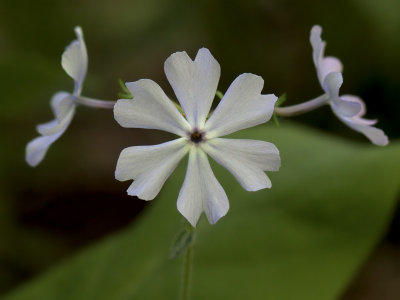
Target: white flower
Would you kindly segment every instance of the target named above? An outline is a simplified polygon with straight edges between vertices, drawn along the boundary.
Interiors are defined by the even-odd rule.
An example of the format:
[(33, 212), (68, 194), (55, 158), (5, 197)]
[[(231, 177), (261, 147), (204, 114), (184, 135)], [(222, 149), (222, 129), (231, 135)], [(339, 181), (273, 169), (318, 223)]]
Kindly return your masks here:
[(266, 122), (271, 118), (277, 98), (273, 95), (261, 95), (264, 79), (252, 74), (242, 74), (236, 78), (211, 116), (207, 119), (216, 91), (220, 75), (220, 66), (208, 49), (201, 48), (193, 62), (185, 52), (174, 53), (165, 61), (164, 70), (187, 119), (182, 116), (157, 83), (149, 79), (145, 79), (125, 84), (133, 96), (133, 100), (119, 99), (114, 108), (114, 117), (122, 127), (156, 129), (172, 132), (181, 137), (159, 145), (129, 147), (122, 151), (118, 160), (115, 175), (116, 179), (122, 181), (134, 179), (126, 193), (144, 200), (154, 199), (169, 176), (183, 157), (189, 152), (187, 173), (178, 197), (177, 208), (194, 227), (203, 211), (212, 225), (228, 212), (229, 204), (225, 191), (215, 177), (208, 161), (207, 154), (229, 171), (247, 191), (253, 191), (271, 187), (271, 183), (264, 171), (277, 171), (280, 166), (279, 152), (273, 144), (263, 141), (219, 138), (225, 135)]
[(321, 38), (322, 27), (315, 25), (311, 31), (310, 40), (313, 50), (313, 59), (316, 69), (318, 78), (322, 88), (329, 97), (329, 103), (335, 115), (348, 126), (354, 130), (363, 134), (374, 144), (382, 146), (388, 144), (388, 139), (382, 130), (379, 129), (372, 126), (378, 121), (375, 120), (370, 120), (362, 118), (366, 111), (364, 102), (358, 96), (349, 95), (339, 96), (339, 90), (343, 82), (342, 73), (343, 67), (340, 61), (334, 57), (324, 57), (324, 52), (326, 44)]
[(43, 159), (50, 145), (56, 141), (65, 131), (69, 125), (75, 113), (76, 101), (76, 97), (80, 95), (84, 79), (86, 74), (88, 61), (87, 52), (82, 31), (80, 27), (76, 27), (75, 32), (77, 36), (77, 40), (75, 40), (67, 47), (62, 56), (62, 66), (68, 75), (73, 78), (75, 82), (74, 89), (72, 94), (65, 92), (59, 92), (54, 95), (51, 100), (51, 105), (55, 118), (55, 119), (47, 123), (38, 125), (36, 130), (42, 135), (29, 142), (26, 148), (26, 160), (29, 165), (34, 166), (38, 165)]

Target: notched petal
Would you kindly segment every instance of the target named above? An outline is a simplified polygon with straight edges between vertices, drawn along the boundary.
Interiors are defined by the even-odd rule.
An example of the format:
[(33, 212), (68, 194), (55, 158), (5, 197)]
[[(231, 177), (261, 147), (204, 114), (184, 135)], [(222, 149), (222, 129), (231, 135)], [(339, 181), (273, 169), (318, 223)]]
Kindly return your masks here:
[(239, 130), (255, 126), (268, 121), (272, 116), (274, 109), (274, 105), (277, 99), (275, 95), (271, 94), (267, 95), (261, 95), (264, 82), (261, 77), (250, 73), (245, 73), (237, 77), (231, 85), (221, 101), (206, 123), (205, 128), (208, 138), (223, 136)]
[(161, 189), (163, 185), (188, 150), (186, 146), (185, 140), (181, 138), (163, 144), (151, 146), (136, 146), (127, 148), (122, 151), (118, 160), (115, 173), (115, 178), (120, 181), (135, 180), (127, 190), (128, 195), (136, 196), (144, 200), (151, 200), (155, 198)]
[(116, 120), (121, 126), (131, 128), (136, 128), (155, 129), (167, 131), (178, 135), (183, 136), (190, 130), (190, 126), (174, 105), (168, 98), (158, 84), (151, 80), (147, 79), (142, 79), (142, 80), (127, 83), (126, 85), (134, 97), (133, 99), (122, 99), (118, 100), (114, 107), (114, 116)]
[(202, 150), (197, 147), (192, 147), (190, 151), (187, 171), (183, 185), (180, 191), (177, 204), (177, 208), (186, 219), (195, 227), (202, 212), (204, 211), (210, 223), (213, 224), (226, 214), (229, 209), (229, 202), (225, 192), (212, 171), (206, 155)]
[(204, 145), (203, 148), (212, 158), (227, 169), (238, 181), (242, 186), (244, 188), (249, 191), (256, 191), (262, 189), (271, 187), (271, 182), (264, 171), (278, 171), (280, 167), (280, 157), (278, 149), (272, 144), (264, 141), (239, 139), (231, 139), (215, 138)]
[(211, 106), (213, 100), (215, 96), (220, 75), (220, 66), (208, 49), (203, 48), (198, 51), (195, 61), (192, 61), (186, 52), (177, 52), (168, 57), (164, 65), (164, 69), (167, 77), (174, 91), (191, 126), (199, 128), (203, 127)]

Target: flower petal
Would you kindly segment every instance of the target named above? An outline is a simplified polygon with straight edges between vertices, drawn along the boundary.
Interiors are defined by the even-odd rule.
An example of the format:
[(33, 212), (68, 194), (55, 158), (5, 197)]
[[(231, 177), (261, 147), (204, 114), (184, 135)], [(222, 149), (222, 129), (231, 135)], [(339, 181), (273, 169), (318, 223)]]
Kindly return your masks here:
[(336, 114), (341, 121), (342, 121), (348, 126), (354, 130), (361, 133), (365, 136), (374, 144), (379, 146), (383, 146), (387, 145), (389, 141), (388, 138), (382, 130), (369, 125), (364, 122), (366, 120), (356, 117), (351, 118), (340, 116), (340, 115), (336, 113)]
[(372, 143), (379, 146), (383, 146), (387, 145), (389, 141), (388, 138), (382, 130), (380, 129), (357, 122), (348, 122), (344, 121), (346, 124), (354, 130), (359, 132), (366, 136)]
[(71, 94), (67, 92), (63, 91), (59, 92), (57, 92), (57, 93), (53, 95), (50, 101), (50, 105), (55, 116), (58, 116), (60, 104), (63, 99), (71, 96)]
[(343, 77), (341, 73), (337, 72), (333, 72), (326, 77), (324, 81), (324, 88), (332, 99), (336, 99), (335, 100), (339, 98), (339, 90), (341, 86), (343, 83)]
[(324, 81), (324, 85), (329, 96), (331, 101), (331, 105), (332, 109), (336, 111), (339, 114), (345, 117), (351, 117), (359, 114), (362, 110), (362, 106), (359, 102), (349, 101), (345, 99), (339, 97), (339, 90), (343, 82), (343, 78), (341, 73), (337, 72), (332, 72), (327, 75)]
[(259, 76), (245, 72), (236, 78), (229, 88), (221, 101), (211, 116), (206, 123), (205, 128), (207, 132), (207, 137), (209, 138), (226, 135), (230, 133), (266, 122), (271, 118), (274, 110), (274, 105), (277, 99), (275, 95), (271, 94), (267, 95), (261, 95), (261, 91), (264, 83), (263, 79)]
[(332, 57), (324, 57), (324, 53), (326, 44), (321, 38), (322, 28), (318, 25), (316, 25), (311, 28), (310, 40), (313, 50), (313, 59), (317, 72), (318, 79), (323, 89), (325, 89), (324, 84), (325, 77), (332, 72), (342, 72), (343, 68), (342, 64), (338, 58)]
[(323, 58), (319, 65), (318, 75), (321, 85), (322, 85), (324, 80), (329, 73), (336, 72), (342, 72), (343, 68), (342, 64), (339, 59), (338, 59), (334, 57), (326, 57), (324, 58)]
[(134, 97), (132, 100), (124, 99), (118, 100), (114, 107), (114, 116), (117, 122), (123, 127), (136, 128), (157, 129), (166, 131), (183, 136), (190, 130), (190, 126), (174, 105), (168, 98), (158, 84), (151, 80), (147, 79), (143, 79), (138, 81), (125, 84)]
[(127, 191), (128, 195), (136, 196), (144, 200), (151, 200), (155, 198), (161, 189), (167, 179), (183, 157), (188, 151), (186, 144), (185, 138), (180, 138), (163, 144), (151, 146), (138, 146), (126, 148), (120, 154), (117, 164), (115, 175), (115, 179), (122, 181), (133, 179), (134, 181)]
[(365, 119), (361, 117), (364, 116), (366, 112), (366, 106), (363, 100), (357, 96), (351, 95), (343, 95), (339, 97), (346, 101), (351, 102), (355, 102), (360, 104), (361, 105), (361, 109), (359, 113), (352, 118), (357, 117), (358, 117), (357, 120), (360, 124), (371, 125), (373, 125), (377, 123), (377, 121), (378, 120), (374, 119), (375, 120)]
[(192, 127), (202, 128), (210, 110), (216, 91), (220, 75), (220, 66), (208, 49), (203, 48), (198, 51), (195, 61), (192, 61), (186, 52), (178, 52), (173, 54), (165, 61), (164, 68), (167, 77), (180, 103), (188, 121)]
[(229, 208), (229, 202), (224, 190), (216, 178), (211, 168), (206, 155), (199, 147), (193, 146), (190, 151), (187, 171), (186, 176), (178, 197), (177, 208), (186, 219), (195, 227), (198, 220), (202, 212), (204, 211), (210, 223), (213, 224), (226, 214)]
[(271, 143), (255, 140), (247, 140), (243, 139), (239, 140), (235, 139), (227, 139), (218, 138), (208, 141), (202, 148), (216, 161), (227, 169), (238, 181), (242, 186), (244, 188), (249, 191), (256, 191), (262, 189), (271, 187), (271, 182), (264, 171), (278, 171), (280, 166), (280, 158), (278, 149)]
[(67, 122), (64, 127), (60, 129), (61, 130), (55, 133), (55, 134), (37, 137), (27, 144), (26, 149), (26, 156), (25, 154), (26, 162), (32, 167), (37, 166), (43, 159), (49, 148), (65, 131), (70, 123), (71, 122)]
[(350, 117), (346, 117), (340, 114), (340, 111), (337, 111), (334, 106), (331, 106), (333, 111), (338, 118), (348, 126), (354, 130), (359, 132), (363, 134), (375, 145), (384, 146), (388, 144), (388, 138), (382, 130), (374, 127), (372, 125), (376, 124), (377, 120), (373, 120), (367, 119), (362, 118), (366, 111), (364, 102), (359, 97), (351, 95), (345, 95), (340, 97), (348, 102), (352, 102), (357, 103), (361, 105), (361, 109), (359, 113), (354, 116)]
[(318, 68), (319, 63), (321, 59), (323, 56), (323, 52), (325, 44), (326, 43), (322, 41), (321, 36), (322, 30), (321, 26), (317, 25), (314, 25), (311, 30), (310, 37), (310, 42), (313, 49), (313, 59), (314, 65)]
[(42, 135), (52, 135), (58, 132), (68, 125), (71, 121), (75, 113), (75, 104), (73, 99), (69, 93), (61, 92), (54, 95), (51, 101), (51, 105), (56, 118), (51, 121), (37, 126), (37, 131)]
[(75, 32), (77, 36), (77, 40), (75, 40), (67, 47), (62, 56), (62, 60), (61, 62), (62, 66), (68, 75), (74, 79), (75, 81), (74, 95), (79, 95), (81, 91), (82, 85), (86, 75), (88, 62), (88, 59), (86, 47), (83, 37), (83, 33), (81, 27), (76, 27)]

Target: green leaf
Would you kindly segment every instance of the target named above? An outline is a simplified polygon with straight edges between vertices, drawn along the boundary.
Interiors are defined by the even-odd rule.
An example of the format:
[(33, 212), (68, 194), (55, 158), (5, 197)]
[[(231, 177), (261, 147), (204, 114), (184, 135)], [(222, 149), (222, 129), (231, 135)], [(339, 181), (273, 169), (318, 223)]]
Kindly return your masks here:
[(224, 95), (221, 91), (217, 90), (216, 92), (216, 96), (217, 96), (219, 100), (223, 100), (222, 99)]
[(275, 107), (279, 107), (280, 106), (287, 100), (287, 96), (286, 93), (283, 93), (283, 94), (279, 96), (275, 104)]
[(133, 96), (129, 90), (126, 86), (124, 82), (121, 78), (118, 78), (118, 82), (120, 87), (122, 91), (121, 90), (118, 94), (118, 97), (121, 99), (133, 99)]
[[(282, 167), (279, 173), (268, 173), (272, 181), (272, 189), (255, 192), (245, 192), (227, 171), (213, 163), (213, 169), (230, 198), (230, 211), (215, 225), (211, 226), (205, 221), (201, 221), (197, 229), (191, 291), (191, 299), (337, 299), (385, 232), (399, 192), (400, 164), (400, 144), (395, 142), (385, 148), (375, 147), (367, 143), (355, 144), (284, 122), (281, 127), (263, 126), (240, 132), (233, 137), (240, 138), (257, 138), (275, 143), (281, 153)], [(39, 299), (43, 300), (86, 299), (109, 299), (116, 300), (139, 299), (177, 299), (180, 291), (182, 259), (168, 260), (171, 242), (181, 226), (181, 218), (176, 208), (177, 195), (185, 173), (186, 159), (169, 180), (161, 193), (135, 223), (124, 231), (99, 242), (50, 270), (30, 283), (3, 298), (7, 300)]]
[[(278, 97), (277, 101), (275, 103), (275, 107), (279, 107), (280, 106), (287, 100), (286, 93), (283, 93), (282, 95)], [(277, 115), (275, 113), (272, 115), (272, 119), (275, 124), (275, 125), (279, 127), (280, 125)]]
[[(72, 89), (72, 81), (66, 75), (59, 64), (55, 65), (48, 58), (37, 55), (18, 55), (18, 53), (11, 55), (4, 55), (0, 53), (0, 81), (2, 84), (1, 90), (2, 96), (2, 108), (0, 111), (0, 120), (9, 122), (22, 119), (29, 119), (32, 115), (36, 115), (47, 109), (50, 114), (49, 102), (53, 94), (63, 89), (67, 90)], [(20, 87), (16, 82), (24, 82), (24, 88)]]

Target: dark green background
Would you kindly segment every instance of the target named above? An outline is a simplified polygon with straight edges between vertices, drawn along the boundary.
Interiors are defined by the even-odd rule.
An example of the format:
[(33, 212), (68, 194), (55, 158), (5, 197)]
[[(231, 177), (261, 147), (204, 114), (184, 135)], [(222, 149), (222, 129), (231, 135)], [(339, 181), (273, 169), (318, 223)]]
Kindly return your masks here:
[[(128, 184), (114, 181), (115, 163), (121, 150), (127, 146), (158, 143), (172, 137), (160, 132), (119, 128), (110, 112), (80, 108), (65, 135), (53, 145), (42, 164), (33, 170), (24, 163), (24, 149), (27, 142), (36, 136), (34, 126), (52, 119), (49, 104), (50, 95), (60, 90), (72, 90), (72, 81), (61, 68), (60, 60), (63, 49), (74, 39), (73, 27), (82, 25), (89, 54), (89, 69), (83, 92), (87, 96), (114, 100), (119, 90), (117, 77), (127, 82), (149, 77), (158, 82), (168, 94), (173, 94), (163, 73), (163, 61), (174, 51), (186, 50), (193, 58), (200, 47), (208, 47), (221, 65), (222, 71), (219, 89), (225, 91), (235, 77), (245, 71), (261, 75), (265, 80), (264, 93), (287, 94), (287, 105), (313, 98), (321, 94), (311, 57), (311, 47), (308, 40), (311, 26), (319, 23), (323, 28), (323, 39), (327, 41), (326, 53), (340, 58), (344, 65), (344, 83), (341, 92), (361, 96), (368, 105), (368, 118), (379, 118), (378, 127), (382, 128), (393, 142), (400, 134), (398, 119), (400, 112), (400, 81), (398, 71), (400, 67), (400, 2), (395, 0), (367, 1), (358, 0), (344, 1), (185, 1), (181, 0), (157, 1), (12, 1), (0, 0), (0, 85), (1, 99), (0, 122), (0, 293), (15, 289), (61, 261), (65, 261), (86, 246), (91, 245), (128, 224), (135, 230), (137, 213), (144, 207), (143, 202), (124, 195)], [(386, 184), (362, 182), (377, 202), (387, 203), (380, 217), (371, 222), (371, 228), (352, 233), (348, 240), (365, 235), (365, 247), (346, 264), (347, 276), (339, 272), (330, 276), (318, 295), (336, 295), (347, 288), (351, 279), (373, 248), (386, 234), (396, 206), (395, 166), (379, 172), (368, 167), (370, 161), (382, 161), (382, 165), (394, 163), (398, 146), (387, 151), (370, 145), (363, 136), (348, 129), (326, 107), (293, 120), (314, 128), (311, 132), (302, 127), (298, 136), (317, 136), (310, 144), (294, 137), (295, 125), (282, 122), (282, 141), (276, 133), (273, 140), (259, 133), (253, 133), (253, 137), (284, 144), (281, 149), (283, 164), (287, 154), (293, 161), (274, 176), (272, 194), (307, 174), (311, 178), (320, 172), (326, 173), (317, 184), (306, 180), (303, 195), (293, 195), (303, 214), (297, 208), (289, 220), (276, 218), (276, 234), (280, 234), (278, 223), (290, 227), (293, 220), (314, 220), (315, 203), (306, 199), (314, 196), (324, 202), (324, 189), (313, 194), (313, 186), (329, 186), (329, 182), (352, 180), (351, 174), (367, 170), (391, 186), (392, 194), (385, 194)], [(399, 260), (396, 255), (398, 237), (395, 222), (389, 237), (391, 244), (385, 243), (376, 262), (386, 272), (371, 279), (379, 287), (379, 278), (389, 285), (394, 283), (388, 273), (398, 274), (400, 268), (393, 267)], [(328, 159), (337, 152), (335, 144), (349, 143), (342, 156), (351, 158), (340, 164), (341, 157), (332, 160), (343, 168), (364, 148), (371, 149), (371, 158), (364, 155), (352, 172), (331, 169), (340, 179), (328, 177), (331, 173), (321, 168), (334, 168)], [(246, 268), (252, 273), (244, 258), (253, 252), (231, 244), (228, 237), (225, 245), (234, 247), (223, 272)], [(250, 209), (253, 193), (232, 194), (228, 191), (241, 187), (224, 172), (220, 177), (233, 203), (245, 202)], [(262, 230), (253, 235), (246, 231), (246, 223), (234, 217), (241, 208), (233, 206), (226, 218), (241, 229), (255, 248)], [(217, 235), (222, 223), (215, 226), (202, 225), (209, 234), (203, 240), (212, 241), (226, 235), (225, 228)], [(349, 207), (341, 207), (329, 212), (329, 218), (340, 219), (352, 213)], [(314, 268), (305, 271), (306, 264), (299, 264), (298, 279), (318, 277)], [(199, 252), (204, 265), (218, 259), (220, 252)], [(371, 204), (358, 218), (366, 218), (377, 208)], [(164, 199), (174, 205), (178, 187)], [(281, 279), (284, 271), (293, 265), (286, 266), (274, 265)], [(361, 204), (362, 194), (356, 193), (349, 201)], [(362, 293), (369, 289), (360, 285), (348, 293)], [(297, 245), (295, 232), (287, 235), (291, 245)], [(312, 159), (319, 150), (327, 154), (316, 161)], [(256, 219), (255, 228), (272, 225)], [(296, 160), (308, 160), (306, 171)], [(275, 253), (272, 249), (266, 261), (273, 260)], [(180, 220), (176, 213), (165, 217)], [(242, 291), (255, 290), (244, 284)], [(338, 256), (332, 255), (332, 264), (337, 263)], [(314, 239), (310, 238), (305, 244), (311, 247)], [(316, 223), (316, 228), (327, 221), (321, 216), (321, 224)], [(181, 165), (179, 187), (184, 172)], [(264, 204), (267, 211), (277, 209)], [(166, 236), (164, 246), (173, 238)], [(168, 276), (169, 266), (162, 271)], [(346, 233), (348, 227), (337, 229)], [(85, 266), (87, 273), (95, 271)], [(274, 128), (270, 122), (265, 128)], [(146, 210), (141, 213), (145, 221)], [(279, 296), (272, 291), (270, 297)], [(300, 282), (299, 286), (311, 288)], [(157, 236), (157, 228), (151, 232)], [(255, 257), (263, 257), (258, 251)]]

